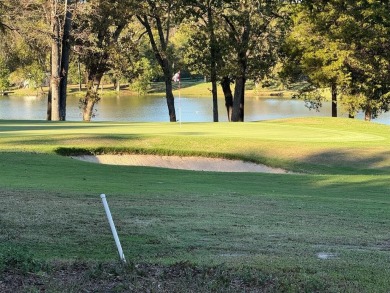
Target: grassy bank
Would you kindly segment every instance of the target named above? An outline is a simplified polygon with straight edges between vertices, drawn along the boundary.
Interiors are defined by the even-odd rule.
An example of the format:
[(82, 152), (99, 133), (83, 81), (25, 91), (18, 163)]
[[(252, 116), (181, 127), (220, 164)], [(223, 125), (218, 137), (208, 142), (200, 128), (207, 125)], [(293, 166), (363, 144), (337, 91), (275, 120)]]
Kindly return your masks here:
[[(98, 282), (110, 292), (116, 291), (195, 292), (352, 292), (386, 292), (390, 290), (389, 234), (390, 220), (390, 143), (390, 127), (343, 119), (309, 118), (253, 123), (232, 124), (190, 123), (181, 125), (166, 123), (53, 123), (34, 121), (0, 121), (0, 258), (1, 286), (7, 284), (7, 277), (35, 280), (26, 290), (37, 289), (43, 283), (54, 292), (92, 290)], [(84, 162), (57, 155), (84, 152), (94, 153), (113, 152), (122, 153), (126, 152), (233, 157), (286, 168), (299, 174), (219, 173), (170, 170), (155, 168), (99, 165)], [(111, 262), (118, 257), (99, 197), (100, 193), (106, 193), (129, 265), (125, 267), (111, 266)], [(79, 279), (71, 278), (75, 274), (81, 275)]]
[[(179, 83), (173, 83), (173, 92), (175, 97), (180, 96), (211, 97), (211, 82), (195, 81), (182, 81), (179, 88)], [(276, 88), (255, 88), (253, 82), (248, 82), (246, 93), (246, 97), (267, 97), (274, 96), (280, 98), (291, 98), (293, 91), (287, 90), (283, 90)], [(118, 93), (112, 84), (105, 84), (99, 92), (102, 97), (113, 96), (136, 96), (139, 94), (128, 86), (130, 85), (123, 85)], [(149, 89), (144, 95), (158, 96), (165, 95), (165, 82), (152, 82)], [(35, 95), (43, 93), (47, 93), (48, 89), (46, 86), (41, 89), (17, 89), (11, 90), (10, 94), (14, 95), (25, 96)], [(83, 84), (82, 91), (79, 92), (78, 85), (68, 85), (68, 92), (70, 95), (83, 96), (85, 95), (85, 87)], [(218, 85), (218, 96), (222, 98), (223, 94), (221, 87)], [(234, 92), (234, 85), (232, 85), (232, 89)]]

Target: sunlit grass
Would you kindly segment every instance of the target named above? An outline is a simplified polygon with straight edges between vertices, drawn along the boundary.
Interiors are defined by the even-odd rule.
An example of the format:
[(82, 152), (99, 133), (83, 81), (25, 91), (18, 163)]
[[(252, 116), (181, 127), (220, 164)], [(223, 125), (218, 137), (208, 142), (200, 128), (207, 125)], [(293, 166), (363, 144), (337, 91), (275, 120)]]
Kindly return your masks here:
[[(307, 118), (245, 123), (137, 123), (13, 121), (0, 121), (0, 271), (3, 251), (15, 247), (41, 261), (75, 261), (104, 262), (117, 259), (116, 249), (104, 213), (99, 194), (106, 193), (127, 259), (133, 262), (168, 266), (175, 263), (187, 263), (202, 267), (223, 266), (243, 276), (246, 267), (254, 269), (266, 279), (269, 292), (388, 292), (390, 288), (388, 253), (389, 249), (390, 203), (390, 130), (387, 126), (343, 119), (317, 118)], [(121, 153), (126, 152), (213, 156), (244, 159), (285, 167), (300, 174), (219, 173), (91, 164), (56, 154), (84, 151)], [(184, 279), (183, 288), (191, 285)]]
[(91, 123), (75, 122), (15, 121), (0, 121), (0, 150), (5, 151), (22, 151), (55, 152), (60, 148), (76, 148), (101, 153), (134, 153), (193, 155), (235, 158), (286, 168), (292, 171), (331, 173), (355, 172), (356, 168), (362, 172), (374, 172), (381, 174), (390, 170), (389, 142), (390, 134), (388, 126), (346, 119), (316, 118), (294, 119), (241, 123), (140, 123), (100, 122)]

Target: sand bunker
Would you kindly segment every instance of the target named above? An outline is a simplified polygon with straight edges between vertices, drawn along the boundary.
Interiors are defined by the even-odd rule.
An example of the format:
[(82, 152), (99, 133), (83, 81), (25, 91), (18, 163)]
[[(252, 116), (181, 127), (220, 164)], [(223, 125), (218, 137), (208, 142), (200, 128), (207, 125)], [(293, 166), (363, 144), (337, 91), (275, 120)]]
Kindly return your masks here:
[(161, 167), (163, 168), (180, 169), (202, 171), (229, 172), (251, 172), (274, 173), (288, 173), (287, 171), (279, 168), (272, 168), (264, 165), (240, 161), (215, 158), (195, 157), (166, 156), (152, 155), (102, 155), (90, 156), (84, 155), (86, 156), (78, 156), (73, 158), (89, 162), (116, 165), (139, 166)]

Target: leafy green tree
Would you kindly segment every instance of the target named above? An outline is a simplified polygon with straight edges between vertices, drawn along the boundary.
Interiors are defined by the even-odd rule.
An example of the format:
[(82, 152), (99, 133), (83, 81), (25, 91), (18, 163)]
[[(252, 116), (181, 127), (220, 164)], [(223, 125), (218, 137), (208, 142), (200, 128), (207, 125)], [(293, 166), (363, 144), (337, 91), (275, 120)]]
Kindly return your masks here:
[(146, 91), (147, 86), (145, 82), (149, 83), (152, 78), (149, 73), (151, 71), (150, 67), (150, 63), (145, 56), (145, 41), (142, 37), (142, 32), (143, 28), (135, 21), (128, 24), (128, 25), (122, 32), (115, 46), (112, 46), (110, 53), (110, 67), (111, 69), (109, 73), (112, 77), (115, 83), (117, 92), (120, 90), (120, 81), (133, 83), (135, 82), (143, 85), (139, 87), (139, 93)]
[[(41, 0), (4, 0), (7, 10), (7, 21), (6, 26), (24, 39), (25, 43), (29, 45), (30, 49), (38, 51), (38, 55), (46, 55), (44, 59), (34, 60), (43, 66), (43, 60), (45, 63), (49, 60), (46, 56), (51, 55), (49, 68), (50, 67), (51, 78), (48, 105), (48, 120), (65, 120), (67, 70), (69, 51), (68, 39), (70, 28), (70, 21), (71, 16), (69, 8), (77, 5), (79, 1)], [(60, 88), (61, 84), (63, 93), (60, 97), (61, 92)]]
[(354, 118), (363, 107), (363, 106), (367, 104), (367, 98), (362, 94), (351, 94), (347, 92), (345, 93), (341, 93), (340, 97), (342, 102), (341, 106), (344, 110), (344, 112), (348, 113), (349, 118)]
[(6, 64), (2, 58), (0, 58), (0, 93), (2, 93), (9, 88), (9, 77), (10, 73), (8, 68), (7, 68)]
[(346, 66), (347, 59), (350, 55), (350, 52), (346, 46), (336, 40), (332, 41), (326, 34), (319, 32), (313, 24), (307, 10), (302, 9), (292, 18), (292, 29), (285, 41), (282, 51), (284, 51), (284, 70), (282, 70), (281, 75), (284, 79), (290, 82), (295, 82), (303, 79), (308, 84), (301, 91), (298, 96), (304, 99), (310, 106), (308, 107), (318, 109), (325, 98), (320, 89), (322, 88), (329, 87), (331, 91), (332, 103), (332, 117), (337, 117), (337, 102), (339, 93), (347, 87), (350, 80), (350, 75)]
[(78, 84), (80, 87), (80, 82), (81, 84), (84, 82), (83, 79), (83, 74), (81, 73), (85, 72), (85, 70), (84, 65), (79, 62), (78, 57), (80, 57), (76, 54), (72, 54), (72, 56), (69, 65), (68, 76), (68, 80), (69, 84)]
[[(233, 94), (231, 89), (232, 79), (229, 77), (235, 70), (229, 56), (230, 49), (227, 40), (225, 31), (219, 26), (214, 29), (215, 40), (214, 49), (215, 52), (212, 58), (211, 49), (212, 44), (207, 27), (204, 23), (194, 22), (190, 22), (186, 30), (188, 39), (182, 51), (186, 53), (183, 54), (183, 59), (191, 71), (197, 74), (208, 77), (212, 85), (211, 91), (213, 102), (213, 121), (216, 122), (219, 120), (217, 107), (218, 107), (217, 83), (220, 83), (224, 92), (225, 104), (229, 121), (231, 120), (231, 116), (233, 104)], [(215, 70), (214, 74), (210, 73)]]
[(357, 1), (347, 0), (323, 1), (312, 1), (306, 0), (301, 2), (307, 9), (317, 32), (321, 34), (333, 42), (341, 44), (349, 51), (348, 56), (345, 61), (345, 67), (349, 75), (350, 81), (348, 87), (348, 97), (356, 97), (362, 102), (361, 95), (365, 97), (365, 102), (360, 106), (365, 112), (365, 116), (367, 120), (377, 116), (380, 112), (389, 110), (390, 98), (389, 96), (390, 86), (389, 46), (387, 41), (390, 36), (390, 20), (389, 13), (390, 5), (389, 1), (381, 1), (361, 0)]
[(222, 58), (221, 49), (217, 34), (217, 30), (218, 23), (222, 19), (218, 16), (222, 13), (223, 1), (217, 0), (205, 0), (201, 1), (189, 1), (189, 5), (191, 12), (195, 19), (197, 27), (197, 34), (193, 34), (193, 41), (203, 45), (203, 49), (199, 45), (197, 49), (200, 52), (207, 48), (207, 52), (203, 52), (203, 59), (208, 66), (206, 71), (210, 78), (212, 86), (211, 90), (213, 103), (213, 121), (217, 123), (219, 119), (218, 114), (218, 97), (217, 92), (218, 70), (218, 63), (220, 63)]
[(171, 38), (172, 28), (180, 23), (183, 19), (185, 15), (184, 7), (182, 1), (164, 0), (155, 1), (151, 0), (147, 0), (139, 3), (136, 8), (137, 19), (142, 24), (146, 31), (146, 34), (150, 42), (151, 48), (156, 59), (163, 73), (165, 85), (166, 98), (170, 122), (177, 122), (175, 109), (172, 83), (174, 58), (171, 43)]
[(283, 7), (284, 1), (255, 1), (248, 0), (244, 1), (233, 1), (225, 6), (222, 16), (225, 21), (224, 26), (228, 35), (229, 45), (232, 49), (229, 58), (234, 65), (235, 70), (232, 74), (235, 82), (235, 86), (231, 122), (244, 121), (245, 86), (248, 77), (253, 77), (260, 78), (267, 74), (274, 65), (276, 61), (276, 53), (275, 49), (278, 38), (279, 29), (277, 23), (281, 19), (280, 10)]
[(352, 79), (351, 86), (351, 93), (355, 95), (364, 95), (367, 101), (361, 106), (365, 113), (365, 119), (369, 120), (378, 116), (381, 112), (389, 110), (390, 100), (390, 56), (388, 39), (390, 38), (390, 3), (387, 1), (357, 1), (354, 3), (348, 0), (346, 12), (337, 18), (341, 24), (340, 31), (337, 31), (337, 36), (344, 40), (345, 43), (353, 45), (354, 52), (348, 64)]
[(45, 50), (39, 50), (35, 47), (40, 43), (36, 40), (31, 40), (31, 42), (27, 44), (24, 38), (12, 31), (9, 31), (0, 37), (0, 59), (3, 59), (10, 72), (10, 82), (13, 87), (21, 87), (25, 86), (28, 80), (30, 85), (28, 86), (41, 89), (37, 94), (43, 94), (42, 86), (47, 80), (47, 56)]
[(120, 38), (122, 32), (131, 20), (131, 10), (128, 3), (124, 2), (105, 0), (100, 0), (93, 3), (87, 2), (84, 6), (82, 11), (80, 11), (78, 20), (75, 23), (75, 33), (77, 49), (81, 61), (85, 67), (87, 75), (87, 91), (85, 97), (80, 99), (80, 105), (83, 112), (83, 121), (90, 121), (92, 117), (95, 105), (100, 99), (98, 91), (100, 83), (104, 74), (110, 70), (111, 60), (113, 49)]
[[(281, 33), (278, 22), (283, 19), (282, 13), (283, 1), (234, 1), (200, 1), (192, 6), (199, 8), (193, 13), (198, 20), (194, 25), (196, 30), (188, 45), (187, 58), (191, 63), (191, 67), (212, 76), (211, 80), (216, 79), (220, 81), (224, 94), (229, 121), (244, 121), (245, 84), (248, 78), (259, 80), (269, 73), (276, 62), (276, 49)], [(235, 86), (235, 91), (233, 96), (231, 85), (234, 80)], [(212, 92), (216, 92), (216, 86), (213, 86)]]
[(150, 62), (147, 58), (144, 57), (134, 64), (133, 71), (133, 76), (131, 79), (131, 86), (130, 84), (131, 89), (136, 91), (139, 95), (145, 94), (150, 87), (150, 81), (153, 77), (155, 74), (154, 70)]
[(44, 82), (46, 77), (46, 73), (39, 62), (35, 61), (33, 63), (29, 65), (24, 68), (24, 74), (29, 80), (32, 84), (32, 86), (36, 89), (40, 88), (42, 94), (43, 92), (42, 86)]

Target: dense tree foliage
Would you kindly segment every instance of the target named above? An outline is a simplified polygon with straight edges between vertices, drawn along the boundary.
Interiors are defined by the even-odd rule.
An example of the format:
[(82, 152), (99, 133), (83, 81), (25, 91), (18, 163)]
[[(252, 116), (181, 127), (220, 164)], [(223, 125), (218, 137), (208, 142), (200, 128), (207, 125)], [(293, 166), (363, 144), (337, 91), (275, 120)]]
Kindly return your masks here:
[(165, 0), (156, 1), (148, 0), (137, 5), (137, 19), (144, 27), (148, 36), (153, 53), (163, 73), (166, 90), (166, 97), (170, 121), (172, 122), (176, 122), (176, 116), (174, 102), (174, 97), (172, 91), (173, 63), (173, 54), (171, 46), (171, 38), (172, 28), (180, 24), (184, 17), (184, 5), (181, 1)]
[[(221, 20), (220, 16), (223, 10), (224, 1), (216, 0), (205, 0), (203, 1), (190, 1), (189, 8), (193, 17), (188, 20), (188, 23), (192, 26), (196, 26), (195, 33), (191, 34), (192, 41), (192, 45), (188, 46), (190, 54), (187, 55), (192, 66), (197, 67), (198, 64), (204, 63), (202, 67), (201, 73), (209, 76), (212, 84), (211, 92), (213, 101), (213, 121), (217, 123), (219, 119), (218, 110), (218, 98), (217, 91), (218, 71), (219, 67), (218, 66), (221, 62), (222, 56), (221, 35), (218, 37), (218, 30), (216, 27)], [(198, 62), (200, 57), (205, 62)]]
[(104, 74), (110, 70), (117, 44), (122, 42), (121, 37), (123, 32), (132, 18), (132, 12), (125, 1), (112, 1), (100, 0), (92, 3), (85, 3), (83, 9), (80, 10), (79, 17), (75, 22), (74, 35), (77, 53), (80, 55), (80, 59), (85, 65), (87, 80), (86, 84), (87, 90), (85, 97), (80, 100), (80, 104), (83, 111), (83, 121), (90, 121), (93, 115), (94, 106), (100, 100), (98, 89), (101, 81)]
[(1, 57), (0, 59), (0, 94), (4, 92), (9, 86), (9, 75), (10, 73), (3, 59)]
[(347, 87), (350, 80), (350, 76), (346, 67), (347, 58), (351, 54), (346, 45), (342, 43), (327, 37), (327, 35), (318, 31), (311, 21), (308, 11), (304, 9), (300, 9), (292, 18), (293, 26), (281, 49), (284, 63), (284, 67), (280, 74), (286, 81), (291, 83), (303, 80), (307, 83), (300, 91), (298, 96), (306, 101), (310, 108), (314, 108), (318, 110), (324, 98), (322, 88), (330, 88), (332, 100), (332, 116), (337, 118), (337, 107), (338, 93), (342, 91)]
[[(295, 55), (289, 54), (290, 61), (292, 56), (299, 60), (299, 70), (315, 88), (328, 85), (332, 88), (333, 104), (336, 105), (336, 95), (339, 90), (351, 118), (355, 115), (358, 109), (364, 109), (367, 121), (376, 116), (382, 111), (388, 111), (389, 106), (390, 74), (389, 44), (388, 40), (390, 36), (389, 10), (390, 6), (388, 1), (363, 0), (359, 1), (346, 0), (326, 1), (308, 1), (303, 1), (294, 27), (296, 39), (291, 38), (290, 46), (295, 41), (294, 51)], [(338, 113), (333, 109), (332, 113), (335, 117)]]
[(233, 61), (235, 72), (231, 73), (235, 82), (235, 86), (233, 102), (232, 121), (244, 121), (244, 117), (245, 85), (248, 77), (261, 79), (267, 73), (276, 60), (273, 55), (274, 49), (274, 42), (277, 30), (276, 20), (280, 18), (279, 10), (284, 1), (254, 1), (249, 0), (245, 1), (233, 1), (225, 10), (223, 17), (229, 41), (228, 43), (232, 49), (229, 55), (229, 59)]
[(51, 99), (49, 120), (66, 120), (66, 88), (69, 72), (81, 67), (85, 71), (87, 92), (80, 102), (83, 113), (83, 119), (89, 121), (93, 115), (94, 106), (100, 98), (97, 90), (104, 75), (109, 76), (119, 90), (121, 81), (128, 81), (139, 94), (145, 93), (152, 78), (164, 79), (169, 121), (176, 122), (172, 77), (179, 69), (202, 75), (211, 81), (211, 94), (213, 98), (213, 120), (218, 121), (218, 108), (217, 89), (218, 83), (222, 86), (229, 121), (244, 121), (245, 89), (247, 79), (260, 82), (277, 68), (281, 77), (287, 83), (300, 81), (303, 85), (300, 95), (313, 107), (318, 108), (324, 99), (323, 89), (328, 88), (332, 98), (332, 116), (337, 116), (340, 104), (353, 118), (361, 110), (365, 112), (366, 119), (370, 119), (389, 109), (390, 101), (390, 13), (389, 1), (369, 0), (302, 1), (262, 0), (182, 0), (178, 1), (166, 0), (126, 1), (108, 0), (81, 1), (61, 0), (0, 0), (0, 53), (2, 89), (10, 83), (14, 86), (25, 86), (28, 82), (39, 88), (45, 79), (50, 79)]
[(5, 26), (6, 26), (3, 19), (4, 19), (7, 8), (5, 4), (2, 2), (0, 2), (0, 31), (3, 32), (5, 31)]
[[(284, 18), (281, 12), (284, 5), (283, 1), (195, 1), (191, 4), (198, 9), (194, 9), (195, 16), (198, 21), (193, 24), (199, 28), (194, 34), (190, 44), (192, 48), (189, 52), (189, 58), (192, 62), (192, 66), (208, 74), (213, 84), (212, 91), (213, 97), (216, 97), (216, 87), (213, 82), (220, 81), (225, 97), (225, 103), (229, 121), (244, 121), (245, 84), (247, 79), (260, 80), (268, 74), (277, 61), (276, 54), (277, 43), (280, 39), (284, 26), (279, 24)], [(231, 82), (235, 83), (234, 95), (230, 88)], [(203, 66), (199, 66), (199, 60), (203, 61)], [(213, 121), (217, 121), (216, 114)]]

